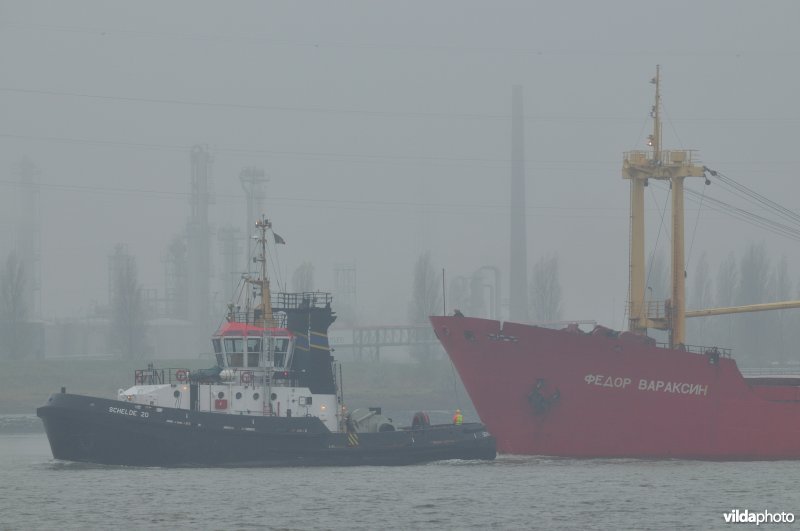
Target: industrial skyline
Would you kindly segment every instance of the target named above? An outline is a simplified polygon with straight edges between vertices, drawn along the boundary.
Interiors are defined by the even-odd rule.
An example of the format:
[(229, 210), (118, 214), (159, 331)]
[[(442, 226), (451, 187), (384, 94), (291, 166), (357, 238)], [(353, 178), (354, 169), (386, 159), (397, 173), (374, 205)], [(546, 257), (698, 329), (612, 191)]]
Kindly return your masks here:
[[(798, 54), (798, 36), (790, 25), (798, 6), (781, 2), (762, 9), (746, 3), (680, 3), (647, 25), (634, 24), (634, 3), (583, 4), (579, 21), (567, 5), (457, 3), (425, 7), (428, 24), (419, 24), (418, 9), (372, 6), (354, 10), (319, 4), (312, 20), (300, 6), (241, 5), (224, 10), (212, 3), (192, 2), (191, 24), (181, 9), (162, 9), (156, 21), (140, 6), (94, 7), (80, 12), (61, 4), (14, 3), (5, 5), (0, 57), (9, 81), (0, 88), (5, 119), (0, 146), (0, 168), (5, 168), (0, 251), (14, 248), (14, 169), (25, 155), (39, 168), (43, 318), (87, 313), (106, 296), (106, 257), (116, 243), (125, 243), (138, 261), (141, 282), (146, 289), (164, 289), (164, 252), (186, 223), (187, 163), (193, 145), (206, 145), (213, 155), (214, 197), (207, 224), (216, 228), (241, 224), (246, 216), (239, 175), (243, 168), (262, 168), (271, 177), (264, 209), (288, 243), (280, 255), (280, 281), (302, 262), (314, 262), (316, 288), (333, 290), (335, 264), (357, 263), (359, 312), (379, 323), (402, 322), (415, 259), (426, 249), (451, 278), (470, 275), (483, 266), (496, 265), (509, 286), (510, 86), (524, 86), (527, 239), (527, 263), (558, 253), (566, 319), (594, 319), (623, 328), (627, 278), (628, 188), (618, 174), (622, 152), (645, 147), (653, 65), (662, 64), (667, 145), (697, 147), (703, 163), (724, 171), (770, 198), (794, 197), (793, 131), (799, 117), (791, 104), (800, 80), (786, 62)], [(687, 272), (705, 250), (712, 272), (731, 250), (741, 253), (750, 242), (764, 241), (768, 253), (787, 256), (791, 278), (800, 278), (800, 252), (784, 240), (687, 203)], [(647, 192), (647, 216), (658, 221), (666, 193), (652, 185)], [(652, 220), (647, 233), (648, 250), (670, 240)], [(211, 252), (212, 275), (221, 275), (219, 253)]]

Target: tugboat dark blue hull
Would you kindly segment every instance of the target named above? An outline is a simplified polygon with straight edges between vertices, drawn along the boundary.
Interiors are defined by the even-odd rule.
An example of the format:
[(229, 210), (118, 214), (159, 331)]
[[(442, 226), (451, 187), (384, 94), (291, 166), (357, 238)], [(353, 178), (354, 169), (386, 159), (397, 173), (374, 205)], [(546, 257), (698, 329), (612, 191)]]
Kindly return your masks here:
[(318, 417), (288, 417), (233, 415), (145, 405), (65, 393), (50, 395), (46, 405), (37, 409), (37, 414), (43, 421), (54, 457), (63, 460), (113, 465), (144, 466), (337, 466), (360, 465), (404, 465), (451, 459), (494, 459), (496, 455), (495, 440), (480, 423), (466, 423), (460, 426), (438, 425), (384, 432), (351, 434), (330, 432)]

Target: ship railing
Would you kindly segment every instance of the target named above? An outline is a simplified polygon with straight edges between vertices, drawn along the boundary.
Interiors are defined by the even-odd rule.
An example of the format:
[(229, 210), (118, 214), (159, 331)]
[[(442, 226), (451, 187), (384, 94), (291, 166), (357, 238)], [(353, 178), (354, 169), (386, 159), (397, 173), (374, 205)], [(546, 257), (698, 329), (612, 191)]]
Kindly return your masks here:
[(292, 387), (297, 387), (299, 380), (298, 376), (295, 371), (291, 370), (275, 370), (271, 375), (272, 383), (279, 385), (286, 385)]
[[(235, 368), (231, 379), (224, 382), (239, 385), (265, 386), (277, 381), (285, 385), (296, 386), (299, 377), (293, 370), (274, 370)], [(135, 370), (134, 381), (136, 385), (149, 385), (180, 384), (189, 383), (191, 374), (188, 368), (155, 368), (151, 366), (146, 369)]]
[(659, 153), (659, 159), (656, 161), (653, 157), (652, 151), (636, 150), (623, 153), (623, 160), (629, 164), (641, 166), (646, 164), (663, 166), (672, 165), (690, 165), (697, 161), (694, 155), (696, 150), (661, 150)]
[(274, 311), (285, 310), (292, 310), (308, 308), (320, 308), (329, 307), (332, 302), (332, 294), (325, 292), (299, 292), (295, 293), (279, 292), (272, 295), (272, 305)]
[(561, 330), (569, 327), (572, 325), (584, 326), (593, 328), (597, 325), (597, 321), (593, 320), (569, 320), (567, 321), (540, 321), (531, 323), (532, 325), (548, 329)]
[(139, 369), (135, 370), (134, 381), (135, 385), (159, 385), (177, 383), (175, 384), (188, 383), (190, 370), (186, 368), (161, 368), (157, 369), (149, 365), (147, 369)]
[[(675, 349), (696, 354), (707, 355), (717, 353), (719, 357), (730, 358), (732, 354), (732, 349), (713, 346), (689, 345), (683, 344)], [(655, 344), (662, 348), (669, 349), (670, 347), (669, 343), (662, 343), (660, 342)]]
[(273, 379), (269, 375), (269, 371), (266, 371), (262, 368), (255, 368), (251, 369), (247, 368), (237, 368), (233, 370), (235, 375), (229, 380), (224, 382), (225, 384), (244, 385), (255, 387), (269, 385)]
[(800, 377), (800, 367), (779, 367), (765, 368), (739, 368), (744, 378), (767, 377), (771, 376), (790, 377)]
[[(262, 327), (264, 323), (260, 316), (251, 311), (230, 311), (227, 315), (228, 322), (233, 322), (252, 325)], [(287, 321), (286, 314), (281, 312), (275, 312), (273, 315), (274, 327), (279, 328), (286, 328)]]
[[(667, 318), (666, 301), (660, 300), (650, 300), (637, 304), (637, 306), (641, 306), (647, 319), (656, 320), (662, 320)], [(628, 315), (635, 315), (635, 303), (632, 301), (628, 301), (627, 308)]]

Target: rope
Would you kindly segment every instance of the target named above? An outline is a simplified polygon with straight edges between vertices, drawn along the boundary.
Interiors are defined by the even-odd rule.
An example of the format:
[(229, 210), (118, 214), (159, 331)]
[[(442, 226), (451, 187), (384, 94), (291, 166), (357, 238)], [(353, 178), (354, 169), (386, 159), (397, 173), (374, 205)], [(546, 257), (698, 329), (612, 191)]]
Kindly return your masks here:
[(734, 191), (734, 193), (744, 194), (745, 199), (750, 198), (756, 203), (774, 211), (788, 220), (796, 223), (800, 223), (800, 216), (791, 210), (778, 204), (771, 200), (737, 182), (731, 178), (719, 172), (706, 168), (712, 176), (718, 178), (720, 182), (730, 186)]
[(461, 405), (458, 391), (457, 382), (456, 372), (451, 359), (450, 364), (453, 377), (453, 385), (455, 401), (455, 405), (457, 409), (461, 409)]
[(271, 245), (273, 250), (270, 254), (270, 262), (275, 272), (276, 286), (280, 292), (282, 290), (286, 291), (285, 289), (280, 287), (283, 283), (282, 279), (278, 252), (277, 251), (277, 245), (274, 241), (274, 232)]
[[(748, 211), (712, 197), (706, 196), (705, 200), (711, 205), (712, 210), (729, 215), (737, 219), (766, 230), (777, 235), (781, 235), (796, 241), (800, 241), (800, 227), (796, 228)], [(701, 195), (693, 191), (688, 191), (691, 196)], [(691, 199), (695, 200), (693, 196)]]
[(687, 254), (684, 266), (684, 270), (688, 270), (688, 263), (689, 265), (697, 230), (699, 223), (699, 219), (703, 204), (703, 201), (705, 197), (705, 192), (706, 188), (704, 186), (703, 191), (701, 196), (700, 203), (698, 209), (690, 245), (689, 250)]
[[(667, 204), (671, 193), (671, 187), (670, 187), (665, 201), (664, 206), (661, 210), (661, 218), (655, 244), (651, 253), (649, 262), (648, 271), (645, 284), (648, 285), (650, 280), (654, 259), (655, 254), (658, 248), (660, 237), (664, 223), (665, 216)], [(658, 209), (658, 204), (653, 193), (651, 188), (650, 192), (652, 197)], [(641, 301), (643, 305), (645, 301)]]

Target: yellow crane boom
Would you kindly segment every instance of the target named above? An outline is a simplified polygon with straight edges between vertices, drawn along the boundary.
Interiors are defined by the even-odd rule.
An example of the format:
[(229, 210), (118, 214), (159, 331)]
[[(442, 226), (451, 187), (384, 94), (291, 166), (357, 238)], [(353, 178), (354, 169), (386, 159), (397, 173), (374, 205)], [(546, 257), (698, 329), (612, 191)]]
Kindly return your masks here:
[(781, 302), (766, 303), (738, 306), (685, 311), (685, 318), (696, 317), (700, 317), (741, 313), (800, 308), (800, 301), (785, 301)]

